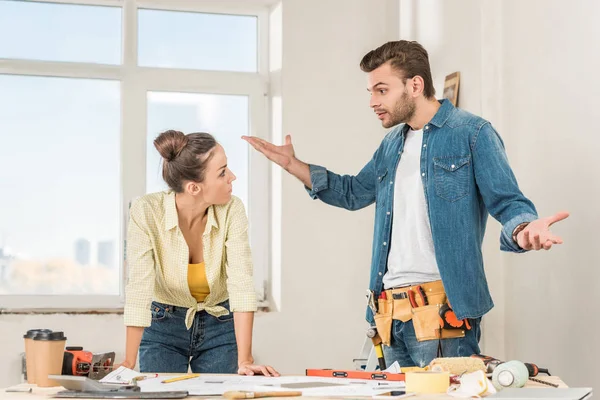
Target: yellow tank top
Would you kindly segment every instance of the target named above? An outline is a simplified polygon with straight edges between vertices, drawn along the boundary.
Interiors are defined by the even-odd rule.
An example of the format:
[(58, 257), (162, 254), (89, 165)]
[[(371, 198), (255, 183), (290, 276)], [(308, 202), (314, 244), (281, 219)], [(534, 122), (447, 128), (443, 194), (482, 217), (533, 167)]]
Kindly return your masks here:
[(210, 290), (206, 276), (205, 263), (203, 262), (198, 264), (188, 264), (188, 284), (190, 291), (191, 295), (199, 302), (203, 302), (210, 292)]

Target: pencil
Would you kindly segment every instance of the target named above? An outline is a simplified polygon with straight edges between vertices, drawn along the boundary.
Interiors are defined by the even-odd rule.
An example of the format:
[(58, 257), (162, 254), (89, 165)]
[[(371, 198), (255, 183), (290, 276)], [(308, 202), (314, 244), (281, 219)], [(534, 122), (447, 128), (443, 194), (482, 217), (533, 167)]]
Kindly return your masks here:
[(185, 375), (173, 378), (167, 379), (162, 381), (162, 383), (169, 383), (183, 380), (195, 378), (200, 376), (200, 374), (187, 374), (189, 375)]

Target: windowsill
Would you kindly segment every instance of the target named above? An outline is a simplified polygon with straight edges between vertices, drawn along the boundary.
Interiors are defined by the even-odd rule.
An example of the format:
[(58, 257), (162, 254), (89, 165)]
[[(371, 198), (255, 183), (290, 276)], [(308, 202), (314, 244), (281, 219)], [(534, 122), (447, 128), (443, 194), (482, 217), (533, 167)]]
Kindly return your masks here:
[[(116, 308), (96, 309), (74, 309), (64, 308), (60, 309), (56, 308), (42, 308), (4, 309), (0, 308), (0, 315), (40, 315), (57, 314), (80, 315), (106, 315), (110, 314), (119, 315), (123, 315), (124, 310), (121, 306)], [(268, 300), (258, 302), (258, 308), (257, 313), (267, 313), (272, 311)]]

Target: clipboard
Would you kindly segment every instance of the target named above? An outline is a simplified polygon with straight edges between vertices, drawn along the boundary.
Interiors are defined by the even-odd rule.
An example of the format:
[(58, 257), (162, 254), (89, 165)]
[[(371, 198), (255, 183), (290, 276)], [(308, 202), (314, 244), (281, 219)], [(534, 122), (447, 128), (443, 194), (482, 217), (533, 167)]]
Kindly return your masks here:
[(339, 378), (362, 379), (372, 380), (395, 381), (405, 381), (405, 373), (391, 373), (379, 371), (374, 371), (370, 372), (366, 371), (348, 370), (320, 369), (306, 369), (306, 376), (312, 376), (332, 378)]

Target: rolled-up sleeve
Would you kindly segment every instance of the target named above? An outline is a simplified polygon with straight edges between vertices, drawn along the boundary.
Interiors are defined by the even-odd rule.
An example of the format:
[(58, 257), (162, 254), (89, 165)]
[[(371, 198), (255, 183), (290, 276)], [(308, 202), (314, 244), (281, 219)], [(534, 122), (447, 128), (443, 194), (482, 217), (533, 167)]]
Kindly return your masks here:
[(124, 322), (126, 326), (146, 327), (151, 325), (151, 312), (150, 307), (153, 295), (155, 283), (155, 264), (154, 253), (148, 229), (145, 223), (144, 205), (137, 201), (131, 206), (127, 235), (126, 266), (128, 270), (128, 281), (125, 290)]
[(305, 188), (312, 199), (318, 199), (317, 194), (323, 190), (328, 189), (328, 179), (327, 172), (326, 168), (317, 165), (309, 164), (310, 175), (312, 187), (312, 189), (305, 187)]
[(226, 257), (227, 283), (227, 287), (229, 294), (230, 308), (232, 312), (255, 312), (257, 309), (257, 303), (256, 292), (254, 286), (252, 257), (249, 243), (248, 232), (248, 221), (242, 201), (236, 198), (231, 205), (227, 221), (227, 232), (225, 244)]

